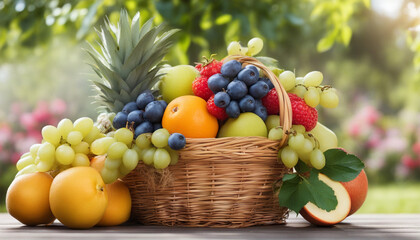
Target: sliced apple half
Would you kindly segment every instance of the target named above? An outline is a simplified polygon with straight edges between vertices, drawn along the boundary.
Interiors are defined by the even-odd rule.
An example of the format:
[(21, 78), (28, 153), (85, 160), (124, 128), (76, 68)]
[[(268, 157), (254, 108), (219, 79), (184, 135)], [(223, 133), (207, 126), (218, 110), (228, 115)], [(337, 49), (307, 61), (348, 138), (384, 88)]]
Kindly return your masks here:
[(348, 215), (350, 211), (351, 207), (351, 201), (350, 196), (344, 186), (340, 182), (334, 181), (322, 174), (319, 174), (319, 179), (325, 183), (332, 188), (334, 192), (338, 202), (336, 209), (328, 212), (325, 210), (319, 208), (314, 204), (310, 202), (305, 205), (299, 213), (309, 222), (316, 225), (324, 226), (328, 226), (333, 225), (340, 222), (345, 219)]

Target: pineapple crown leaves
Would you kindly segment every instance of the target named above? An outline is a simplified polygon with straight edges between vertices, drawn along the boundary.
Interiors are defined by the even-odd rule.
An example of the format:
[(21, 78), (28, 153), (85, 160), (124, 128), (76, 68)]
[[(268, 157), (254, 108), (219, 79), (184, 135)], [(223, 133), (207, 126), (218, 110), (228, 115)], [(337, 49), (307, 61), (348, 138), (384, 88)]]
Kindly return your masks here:
[(88, 63), (99, 77), (99, 80), (92, 80), (92, 82), (98, 92), (96, 99), (106, 111), (116, 112), (120, 111), (127, 102), (134, 101), (141, 92), (151, 89), (163, 74), (158, 73), (163, 64), (162, 60), (172, 45), (172, 39), (174, 34), (180, 30), (176, 29), (165, 31), (165, 25), (161, 24), (157, 26), (153, 26), (153, 17), (147, 21), (140, 28), (140, 13), (138, 12), (131, 21), (126, 10), (122, 10), (119, 21), (117, 26), (113, 25), (107, 18), (104, 25), (96, 32), (101, 40), (96, 42), (100, 51), (90, 44), (90, 48), (87, 52), (94, 62)]

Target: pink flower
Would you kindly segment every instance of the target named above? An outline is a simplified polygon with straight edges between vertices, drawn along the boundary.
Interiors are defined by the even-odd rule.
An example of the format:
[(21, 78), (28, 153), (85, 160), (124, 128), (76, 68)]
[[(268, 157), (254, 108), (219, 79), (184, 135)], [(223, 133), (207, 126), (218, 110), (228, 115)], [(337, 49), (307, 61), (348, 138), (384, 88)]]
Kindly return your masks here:
[(20, 158), (22, 154), (23, 153), (15, 152), (13, 153), (12, 154), (10, 161), (14, 164), (18, 163), (17, 162)]
[(417, 163), (416, 162), (411, 156), (407, 155), (403, 155), (401, 159), (403, 165), (410, 169), (413, 169), (417, 167)]
[(361, 127), (358, 123), (354, 122), (350, 124), (348, 128), (348, 132), (350, 136), (355, 137), (359, 137), (361, 133)]
[(33, 112), (33, 115), (34, 119), (38, 122), (44, 122), (48, 121), (48, 120), (51, 116), (50, 112), (49, 111), (49, 107), (47, 103), (43, 101), (39, 101), (36, 108)]
[(63, 100), (59, 99), (54, 99), (50, 104), (50, 110), (52, 114), (57, 115), (62, 115), (66, 112), (67, 108), (67, 105)]
[(0, 144), (3, 144), (9, 141), (10, 141), (11, 136), (12, 134), (12, 130), (9, 125), (5, 124), (1, 124), (3, 125), (0, 125)]
[(31, 113), (25, 113), (20, 116), (20, 123), (27, 131), (31, 130), (35, 128), (37, 124), (36, 119), (35, 119), (33, 114)]
[(371, 124), (371, 125), (375, 123), (379, 120), (380, 116), (380, 114), (376, 109), (371, 106), (367, 106), (364, 110), (364, 116), (367, 122), (367, 123)]
[(419, 156), (420, 156), (420, 142), (415, 142), (417, 143), (414, 143), (412, 147), (412, 151)]

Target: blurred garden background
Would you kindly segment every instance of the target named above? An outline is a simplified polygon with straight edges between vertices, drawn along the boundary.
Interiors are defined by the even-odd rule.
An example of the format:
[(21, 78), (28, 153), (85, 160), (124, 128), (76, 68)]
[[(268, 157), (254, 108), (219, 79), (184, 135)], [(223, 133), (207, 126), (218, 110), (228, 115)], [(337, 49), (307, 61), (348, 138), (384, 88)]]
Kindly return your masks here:
[(340, 145), (359, 156), (365, 162), (370, 185), (367, 201), (358, 213), (420, 213), (420, 122), (420, 7), (420, 1), (406, 0), (281, 0), (241, 0), (223, 1), (201, 0), (184, 1), (180, 0), (138, 1), (94, 0), (79, 1), (61, 0), (2, 0), (0, 4), (0, 211), (5, 211), (4, 204), (5, 193), (16, 172), (14, 165), (22, 153), (27, 152), (31, 144), (41, 141), (40, 129), (46, 124), (55, 124), (63, 117), (74, 119), (83, 116), (97, 117), (97, 106), (91, 104), (93, 94), (89, 80), (95, 77), (86, 62), (89, 56), (82, 50), (97, 39), (94, 29), (102, 24), (106, 16), (115, 24), (121, 9), (126, 8), (131, 16), (140, 10), (142, 23), (153, 16), (156, 24), (166, 22), (170, 27), (182, 29), (177, 35), (177, 42), (166, 59), (169, 64), (192, 64), (215, 52), (216, 58), (225, 56), (227, 44), (232, 41), (240, 41), (244, 44), (253, 37), (261, 37), (264, 41), (263, 55), (278, 59), (280, 68), (295, 70), (297, 76), (304, 76), (308, 71), (317, 70), (324, 72), (324, 83), (331, 84), (340, 91), (340, 105), (336, 110), (319, 109), (320, 121), (333, 130), (338, 135)]

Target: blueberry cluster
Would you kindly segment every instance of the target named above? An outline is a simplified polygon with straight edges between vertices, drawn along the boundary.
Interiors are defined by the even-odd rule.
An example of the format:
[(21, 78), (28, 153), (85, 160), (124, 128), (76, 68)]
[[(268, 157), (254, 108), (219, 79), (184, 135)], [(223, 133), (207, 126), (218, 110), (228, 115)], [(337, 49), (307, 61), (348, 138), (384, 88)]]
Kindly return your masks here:
[(248, 65), (243, 68), (241, 63), (235, 60), (231, 60), (223, 64), (221, 68), (221, 72), (212, 76), (208, 79), (208, 86), (213, 93), (215, 93), (214, 102), (217, 107), (225, 108), (227, 115), (231, 118), (238, 118), (241, 112), (252, 112), (256, 114), (264, 120), (267, 118), (267, 111), (260, 100), (274, 87), (270, 80), (266, 78), (260, 78), (258, 68), (253, 65)]
[(127, 103), (123, 108), (122, 111), (117, 113), (113, 120), (113, 125), (115, 129), (117, 129), (128, 126), (132, 125), (135, 130), (134, 132), (135, 138), (143, 133), (151, 133), (158, 129), (162, 128), (161, 122), (165, 110), (168, 104), (163, 100), (156, 100), (152, 93), (147, 91), (140, 94), (135, 101)]

